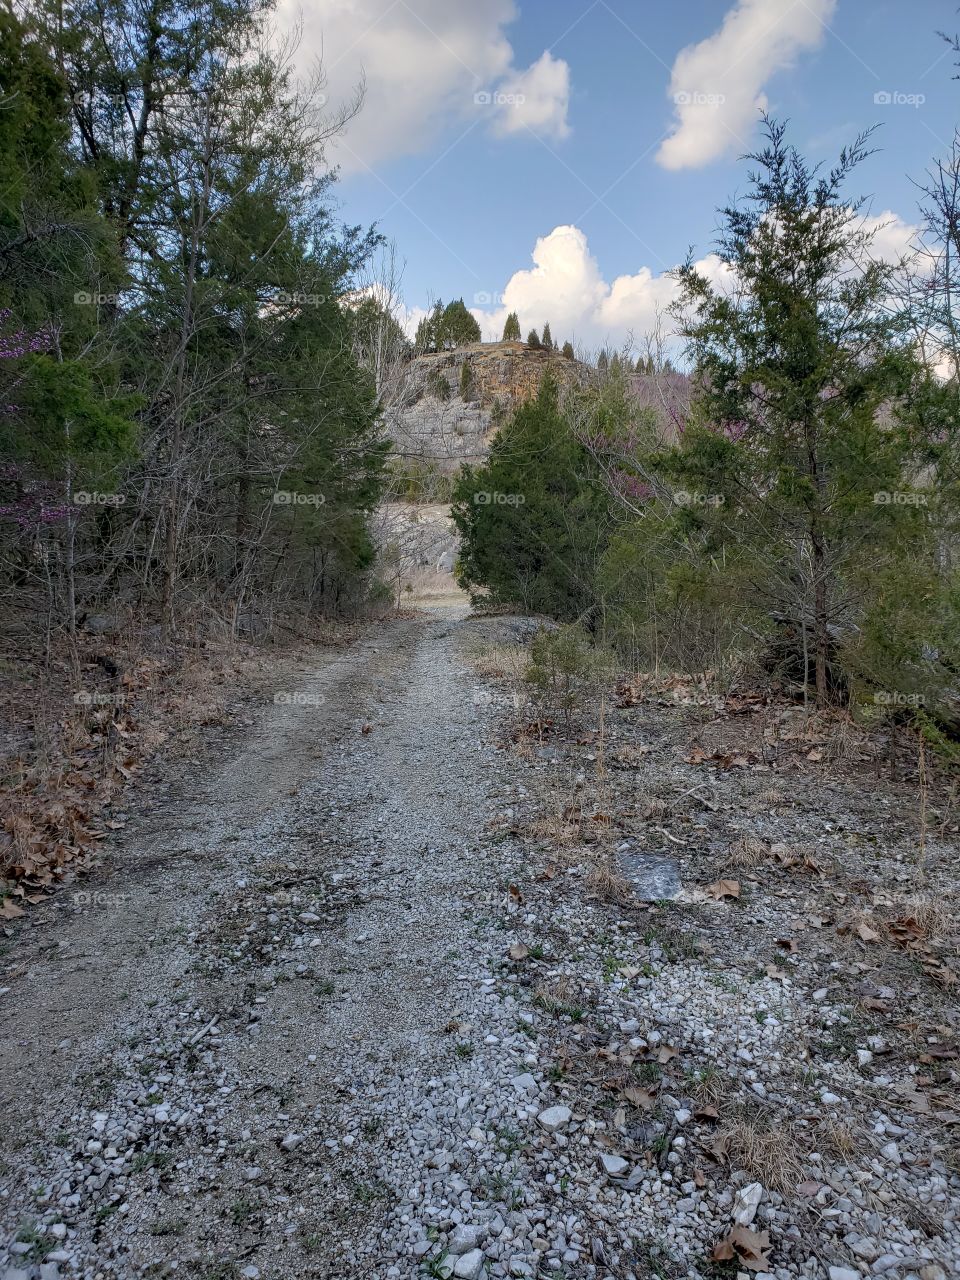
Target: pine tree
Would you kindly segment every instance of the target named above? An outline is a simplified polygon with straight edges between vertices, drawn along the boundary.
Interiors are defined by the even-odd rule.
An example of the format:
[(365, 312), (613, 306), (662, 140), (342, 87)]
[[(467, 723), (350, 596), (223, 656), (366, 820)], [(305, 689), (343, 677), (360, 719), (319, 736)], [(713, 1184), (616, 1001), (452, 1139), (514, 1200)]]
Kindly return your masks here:
[(605, 350), (602, 350), (597, 359), (597, 369), (602, 372), (608, 371), (609, 359)]
[(605, 545), (611, 522), (609, 499), (598, 481), (597, 465), (560, 408), (557, 383), (547, 373), (535, 398), (518, 407), (494, 438), (486, 463), (475, 470), (464, 466), (455, 488), (453, 518), (462, 537), (458, 576), (463, 586), (486, 586), (494, 602), (565, 619), (589, 616), (598, 599), (593, 589), (597, 560)]
[(518, 316), (516, 312), (511, 312), (508, 316), (505, 322), (502, 339), (504, 341), (521, 341), (521, 331)]
[(541, 349), (542, 344), (539, 336), (536, 330), (532, 329), (529, 333), (527, 339), (527, 345), (532, 349)]
[(444, 308), (437, 321), (435, 336), (435, 350), (451, 349), (481, 340), (481, 332), (479, 324), (473, 315), (467, 309), (462, 298), (453, 301)]
[(566, 359), (571, 360), (575, 360), (575, 353), (571, 342), (568, 340), (563, 343), (562, 352), (562, 356)]
[(543, 328), (541, 341), (543, 347), (547, 350), (553, 350), (553, 341), (549, 323), (545, 323)]

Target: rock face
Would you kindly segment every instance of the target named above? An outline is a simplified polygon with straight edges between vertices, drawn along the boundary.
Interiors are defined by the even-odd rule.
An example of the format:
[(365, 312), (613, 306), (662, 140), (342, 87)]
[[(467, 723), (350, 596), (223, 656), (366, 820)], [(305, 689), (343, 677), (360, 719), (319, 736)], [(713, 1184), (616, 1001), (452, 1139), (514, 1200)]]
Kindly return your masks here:
[[(528, 348), (523, 342), (475, 343), (451, 351), (426, 354), (413, 359), (406, 368), (399, 393), (386, 414), (386, 428), (399, 453), (433, 460), (442, 472), (453, 475), (462, 463), (483, 460), (496, 429), (515, 407), (535, 396), (545, 371), (549, 368), (561, 383), (575, 384), (589, 377), (588, 367), (552, 352)], [(470, 366), (470, 386), (461, 397), (462, 368), (465, 362)]]

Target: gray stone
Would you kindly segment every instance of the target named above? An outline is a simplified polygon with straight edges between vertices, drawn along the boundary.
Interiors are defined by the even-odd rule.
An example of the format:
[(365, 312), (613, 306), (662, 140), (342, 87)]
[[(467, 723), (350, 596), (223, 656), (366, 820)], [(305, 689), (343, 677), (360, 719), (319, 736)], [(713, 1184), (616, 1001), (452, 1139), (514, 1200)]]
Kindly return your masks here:
[(479, 1249), (474, 1249), (460, 1256), (454, 1267), (453, 1275), (461, 1280), (477, 1280), (483, 1269), (485, 1259), (483, 1252)]
[(567, 1127), (572, 1117), (572, 1113), (569, 1107), (560, 1105), (544, 1109), (537, 1117), (539, 1125), (551, 1134)]
[(836, 1266), (829, 1266), (829, 1280), (863, 1280), (859, 1272), (849, 1268)]
[(612, 1177), (619, 1177), (624, 1176), (629, 1168), (629, 1162), (621, 1156), (607, 1153), (603, 1153), (600, 1158), (604, 1169), (607, 1174)]
[(632, 842), (625, 842), (626, 847), (622, 846), (616, 851), (621, 872), (630, 883), (639, 899), (646, 901), (675, 900), (682, 891), (678, 865), (675, 859), (665, 853), (655, 853), (637, 850), (632, 846)]
[(451, 1232), (446, 1248), (448, 1253), (457, 1256), (469, 1253), (476, 1250), (480, 1243), (481, 1231), (478, 1226), (471, 1224), (460, 1224)]
[(527, 1072), (513, 1077), (510, 1082), (514, 1089), (519, 1093), (535, 1093), (537, 1090), (537, 1082), (535, 1078), (531, 1073)]

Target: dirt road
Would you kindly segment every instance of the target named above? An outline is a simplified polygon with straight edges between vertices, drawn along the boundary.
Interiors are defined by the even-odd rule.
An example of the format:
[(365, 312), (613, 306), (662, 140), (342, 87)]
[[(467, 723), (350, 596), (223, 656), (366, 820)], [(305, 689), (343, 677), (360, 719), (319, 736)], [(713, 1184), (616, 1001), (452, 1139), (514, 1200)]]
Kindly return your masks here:
[(73, 892), (77, 905), (53, 925), (23, 930), (14, 945), (20, 972), (0, 1003), (5, 1228), (14, 1237), (11, 1275), (41, 1261), (86, 1275), (387, 1275), (403, 1243), (401, 1225), (383, 1221), (438, 1150), (434, 1078), (456, 1066), (482, 1076), (450, 1023), (469, 1023), (469, 1007), (485, 999), (482, 906), (505, 882), (504, 848), (485, 846), (482, 837), (503, 767), (488, 739), (489, 715), (476, 705), (462, 647), (471, 627), (451, 615), (399, 620), (273, 692), (240, 742), (226, 747), (209, 772), (180, 781), (152, 812), (129, 823), (104, 869)]

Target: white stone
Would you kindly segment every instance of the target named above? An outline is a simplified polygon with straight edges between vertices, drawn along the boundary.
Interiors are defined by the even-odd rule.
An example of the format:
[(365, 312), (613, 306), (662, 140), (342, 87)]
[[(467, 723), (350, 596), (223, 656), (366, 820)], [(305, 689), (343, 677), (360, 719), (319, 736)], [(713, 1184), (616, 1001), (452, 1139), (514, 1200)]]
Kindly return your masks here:
[(601, 1162), (605, 1171), (609, 1176), (618, 1177), (623, 1176), (627, 1171), (629, 1167), (628, 1161), (622, 1157), (604, 1152), (601, 1156)]
[(572, 1117), (571, 1109), (562, 1105), (548, 1108), (538, 1114), (538, 1122), (547, 1132), (554, 1133), (568, 1125)]
[(511, 1078), (510, 1082), (513, 1088), (519, 1093), (533, 1093), (537, 1091), (537, 1083), (535, 1078), (531, 1073), (527, 1072)]
[(450, 1235), (446, 1248), (449, 1254), (459, 1256), (477, 1250), (480, 1242), (480, 1228), (472, 1224), (459, 1224)]
[(752, 1223), (765, 1190), (760, 1183), (752, 1183), (738, 1191), (733, 1208), (733, 1220), (739, 1225), (747, 1226)]
[(484, 1253), (479, 1249), (474, 1249), (460, 1256), (454, 1267), (453, 1274), (463, 1280), (477, 1280), (484, 1266)]

